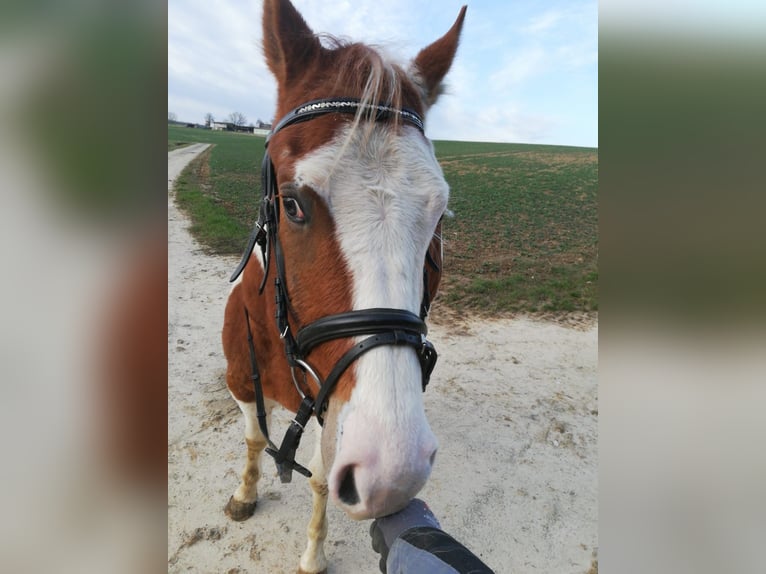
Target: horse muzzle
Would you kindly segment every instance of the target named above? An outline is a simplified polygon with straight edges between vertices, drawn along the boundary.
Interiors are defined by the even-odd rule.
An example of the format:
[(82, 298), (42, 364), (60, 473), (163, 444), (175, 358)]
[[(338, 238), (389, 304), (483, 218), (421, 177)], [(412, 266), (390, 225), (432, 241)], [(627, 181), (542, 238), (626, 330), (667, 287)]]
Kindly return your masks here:
[(394, 428), (364, 410), (344, 405), (340, 409), (333, 403), (328, 411), (322, 440), (323, 446), (323, 456), (326, 463), (332, 461), (328, 474), (329, 493), (335, 504), (345, 511), (351, 518), (359, 520), (373, 518), (393, 513), (402, 508), (417, 495), (429, 478), (438, 446), (436, 439), (423, 415)]

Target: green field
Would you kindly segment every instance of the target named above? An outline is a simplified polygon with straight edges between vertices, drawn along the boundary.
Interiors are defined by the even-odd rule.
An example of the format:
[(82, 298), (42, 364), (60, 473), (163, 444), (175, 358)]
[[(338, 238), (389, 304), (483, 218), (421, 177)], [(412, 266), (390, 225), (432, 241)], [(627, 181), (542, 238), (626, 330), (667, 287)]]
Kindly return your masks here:
[[(455, 217), (445, 218), (443, 230), (445, 256), (444, 277), (438, 302), (454, 310), (490, 315), (518, 312), (539, 313), (590, 312), (598, 310), (597, 292), (598, 220), (597, 211), (598, 151), (592, 148), (443, 141), (433, 142), (451, 190), (449, 206)], [(192, 232), (214, 253), (240, 254), (256, 216), (260, 194), (260, 169), (264, 141), (262, 137), (181, 127), (168, 127), (169, 150), (185, 142), (207, 142), (215, 144), (183, 173), (178, 184), (178, 204), (193, 216)]]

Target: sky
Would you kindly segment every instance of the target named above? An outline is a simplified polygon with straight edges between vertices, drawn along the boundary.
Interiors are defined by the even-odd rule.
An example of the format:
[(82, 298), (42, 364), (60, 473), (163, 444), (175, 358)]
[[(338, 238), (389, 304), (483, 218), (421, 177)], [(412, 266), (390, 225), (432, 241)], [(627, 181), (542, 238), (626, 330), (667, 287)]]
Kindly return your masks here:
[[(384, 46), (387, 53), (405, 64), (421, 50), (449, 30), (463, 4), (468, 5), (460, 46), (446, 81), (446, 91), (426, 115), (426, 134), (433, 139), (504, 142), (598, 147), (598, 1), (464, 0), (292, 0), (314, 32), (325, 32), (341, 38)], [(168, 109), (181, 121), (203, 123), (206, 112), (221, 120), (236, 111), (243, 113), (249, 122), (274, 120), (276, 84), (265, 65), (261, 49), (261, 2), (257, 0), (170, 0), (168, 4)]]

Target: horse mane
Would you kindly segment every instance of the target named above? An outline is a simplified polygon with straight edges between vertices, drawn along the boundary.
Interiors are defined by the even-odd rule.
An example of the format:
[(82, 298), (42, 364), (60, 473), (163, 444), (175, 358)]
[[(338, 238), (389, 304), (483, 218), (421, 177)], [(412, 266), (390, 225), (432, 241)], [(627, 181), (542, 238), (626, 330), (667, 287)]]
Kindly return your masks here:
[[(342, 156), (349, 144), (354, 141), (364, 146), (371, 141), (371, 135), (379, 129), (380, 122), (373, 121), (376, 113), (374, 106), (382, 104), (399, 109), (406, 107), (412, 109), (422, 116), (424, 107), (421, 93), (400, 63), (396, 62), (386, 51), (385, 47), (344, 40), (328, 34), (320, 34), (318, 37), (329, 54), (332, 68), (337, 74), (330, 87), (332, 96), (356, 98), (363, 104), (356, 112), (344, 143), (339, 150), (338, 159)], [(402, 121), (398, 114), (393, 114), (387, 124), (394, 129), (387, 130), (387, 137), (394, 137), (398, 132)]]
[(332, 64), (337, 72), (334, 89), (344, 96), (358, 98), (365, 104), (385, 104), (400, 108), (404, 104), (421, 107), (418, 101), (404, 102), (408, 99), (417, 98), (417, 93), (401, 65), (393, 60), (383, 46), (366, 44), (344, 40), (328, 34), (320, 34), (319, 37), (324, 47), (332, 52)]

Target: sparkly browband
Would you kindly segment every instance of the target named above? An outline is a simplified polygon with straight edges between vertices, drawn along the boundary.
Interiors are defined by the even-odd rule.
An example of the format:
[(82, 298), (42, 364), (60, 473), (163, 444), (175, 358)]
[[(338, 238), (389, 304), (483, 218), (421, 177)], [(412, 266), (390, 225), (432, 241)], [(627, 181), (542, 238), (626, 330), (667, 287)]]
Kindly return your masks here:
[(308, 102), (294, 109), (283, 117), (273, 128), (266, 139), (267, 144), (272, 135), (289, 125), (309, 120), (319, 115), (330, 113), (356, 113), (358, 109), (367, 110), (375, 113), (375, 120), (381, 120), (393, 116), (397, 116), (424, 132), (424, 122), (418, 113), (408, 108), (399, 108), (388, 105), (364, 103), (360, 99), (348, 98), (342, 99), (321, 99)]

